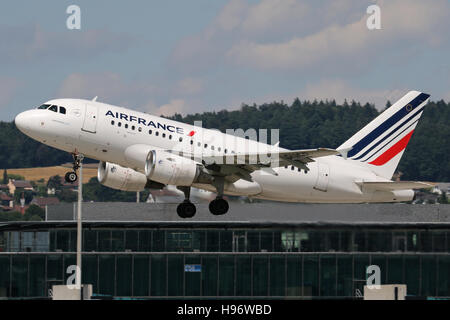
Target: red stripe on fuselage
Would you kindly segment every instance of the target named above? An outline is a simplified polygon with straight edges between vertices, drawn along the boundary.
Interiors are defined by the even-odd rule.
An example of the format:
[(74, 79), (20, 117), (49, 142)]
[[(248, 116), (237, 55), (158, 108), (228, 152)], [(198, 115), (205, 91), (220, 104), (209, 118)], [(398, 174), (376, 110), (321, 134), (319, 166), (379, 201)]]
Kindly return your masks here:
[(368, 164), (379, 166), (383, 165), (389, 161), (399, 153), (406, 148), (407, 145), (414, 131), (415, 130), (413, 130), (387, 150), (377, 158)]

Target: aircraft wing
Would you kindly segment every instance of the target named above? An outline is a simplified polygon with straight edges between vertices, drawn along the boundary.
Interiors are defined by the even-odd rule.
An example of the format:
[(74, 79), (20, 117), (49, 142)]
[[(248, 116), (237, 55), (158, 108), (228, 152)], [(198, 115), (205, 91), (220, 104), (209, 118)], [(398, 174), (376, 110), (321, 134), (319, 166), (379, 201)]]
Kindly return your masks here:
[[(226, 176), (228, 181), (235, 181), (241, 179), (252, 181), (250, 173), (256, 170), (263, 170), (268, 173), (275, 175), (278, 174), (271, 168), (289, 165), (308, 171), (307, 163), (314, 162), (316, 158), (332, 155), (336, 155), (340, 153), (334, 149), (322, 148), (315, 149), (272, 151), (257, 153), (210, 155), (202, 155), (199, 159), (205, 164), (206, 168), (216, 174)], [(198, 156), (183, 152), (179, 154), (185, 157), (194, 158)]]
[(402, 190), (409, 189), (427, 189), (435, 187), (433, 184), (424, 182), (408, 181), (394, 181), (378, 182), (380, 181), (374, 182), (365, 181), (363, 182), (357, 182), (357, 184), (367, 189), (386, 191)]

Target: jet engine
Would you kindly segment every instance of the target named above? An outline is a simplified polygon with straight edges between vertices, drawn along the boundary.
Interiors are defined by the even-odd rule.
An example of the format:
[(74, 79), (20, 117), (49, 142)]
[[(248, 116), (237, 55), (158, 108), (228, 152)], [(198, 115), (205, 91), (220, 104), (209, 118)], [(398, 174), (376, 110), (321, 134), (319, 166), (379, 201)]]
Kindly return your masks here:
[(203, 166), (197, 162), (190, 159), (160, 150), (151, 150), (147, 155), (145, 166), (145, 174), (147, 178), (160, 183), (165, 184), (181, 186), (190, 186), (194, 183), (212, 183), (212, 178), (210, 175), (203, 171)]
[(98, 168), (98, 174), (97, 176), (100, 183), (108, 187), (124, 191), (142, 191), (146, 188), (148, 188), (148, 180), (146, 176), (142, 173), (140, 173), (132, 169), (122, 167), (116, 164), (100, 161)]

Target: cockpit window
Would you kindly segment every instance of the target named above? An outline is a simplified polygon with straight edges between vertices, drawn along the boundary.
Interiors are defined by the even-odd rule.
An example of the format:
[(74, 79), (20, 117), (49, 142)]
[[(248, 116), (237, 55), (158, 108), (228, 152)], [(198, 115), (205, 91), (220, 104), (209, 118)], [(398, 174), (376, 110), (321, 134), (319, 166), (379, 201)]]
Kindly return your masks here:
[(48, 110), (55, 112), (58, 112), (58, 107), (56, 105), (52, 105)]
[(65, 114), (66, 114), (66, 109), (64, 107), (60, 107), (60, 113)]
[(39, 107), (37, 108), (40, 109), (46, 109), (51, 105), (45, 104), (44, 104)]

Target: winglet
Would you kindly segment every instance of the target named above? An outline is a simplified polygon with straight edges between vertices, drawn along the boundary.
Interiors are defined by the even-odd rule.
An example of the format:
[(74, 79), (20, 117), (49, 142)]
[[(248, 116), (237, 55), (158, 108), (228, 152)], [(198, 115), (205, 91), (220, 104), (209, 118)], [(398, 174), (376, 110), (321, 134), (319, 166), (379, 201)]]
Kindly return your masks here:
[(348, 152), (354, 147), (351, 147), (347, 148), (338, 149), (335, 151), (338, 151), (344, 159), (347, 159)]

